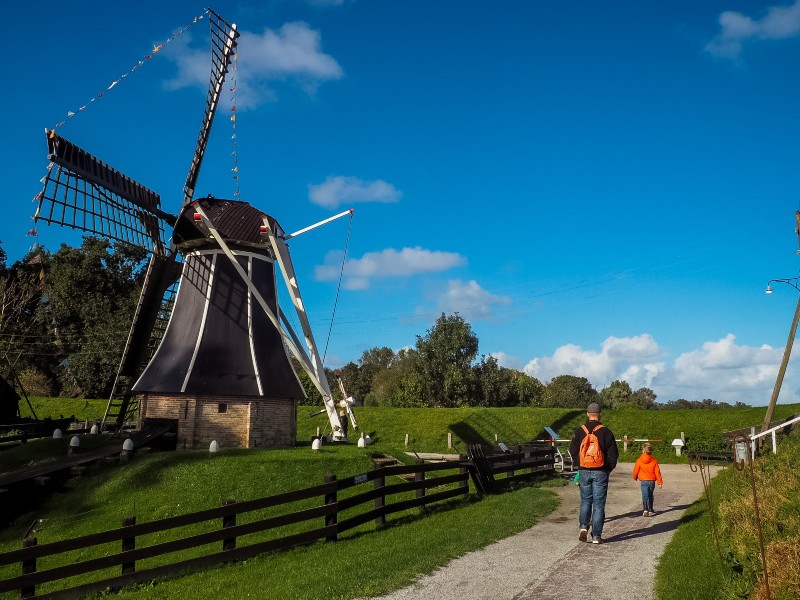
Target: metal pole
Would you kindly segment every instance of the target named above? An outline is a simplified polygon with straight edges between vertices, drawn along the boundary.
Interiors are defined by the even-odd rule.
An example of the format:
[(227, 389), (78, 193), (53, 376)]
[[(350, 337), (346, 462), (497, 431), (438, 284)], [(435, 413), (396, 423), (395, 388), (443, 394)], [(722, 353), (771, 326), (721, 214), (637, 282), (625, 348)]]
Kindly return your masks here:
[(346, 211), (314, 224), (293, 233), (283, 238), (285, 242), (290, 239), (298, 236), (313, 229), (328, 223), (344, 216), (352, 214), (354, 211), (354, 209), (350, 209)]

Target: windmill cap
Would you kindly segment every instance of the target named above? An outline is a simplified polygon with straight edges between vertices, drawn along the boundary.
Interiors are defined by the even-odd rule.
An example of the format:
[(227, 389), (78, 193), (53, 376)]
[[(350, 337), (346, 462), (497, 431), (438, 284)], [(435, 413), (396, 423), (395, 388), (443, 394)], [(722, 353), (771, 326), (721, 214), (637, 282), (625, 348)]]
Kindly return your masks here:
[(601, 412), (601, 408), (599, 403), (591, 402), (587, 407), (587, 413), (592, 414), (600, 414)]

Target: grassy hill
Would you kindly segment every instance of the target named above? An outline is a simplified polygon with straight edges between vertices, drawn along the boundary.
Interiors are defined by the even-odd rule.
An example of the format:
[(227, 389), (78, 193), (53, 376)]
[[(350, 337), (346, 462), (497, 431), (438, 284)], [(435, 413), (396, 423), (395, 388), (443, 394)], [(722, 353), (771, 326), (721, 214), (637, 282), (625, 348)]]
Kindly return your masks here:
[[(571, 409), (501, 408), (415, 409), (362, 407), (355, 409), (361, 431), (369, 434), (378, 447), (387, 451), (401, 453), (405, 451), (466, 453), (467, 443), (494, 443), (495, 435), (500, 442), (510, 444), (549, 437), (544, 430), (547, 425), (565, 438), (570, 438), (573, 430), (585, 421), (585, 411)], [(710, 451), (728, 450), (721, 437), (722, 432), (761, 424), (766, 408), (706, 410), (694, 409), (659, 411), (625, 410), (603, 412), (603, 422), (620, 438), (624, 436), (664, 440), (655, 445), (655, 455), (663, 462), (685, 462), (686, 457), (677, 458), (671, 444), (683, 431), (690, 449)], [(298, 417), (298, 442), (308, 442), (319, 427), (324, 434), (328, 426), (327, 415), (308, 416), (319, 409), (315, 407), (300, 407)], [(800, 404), (777, 406), (773, 417), (777, 420), (800, 413)], [(634, 460), (640, 454), (640, 445), (630, 444), (628, 456), (622, 456), (622, 460)], [(447, 449), (448, 432), (452, 433), (453, 449)], [(410, 436), (408, 449), (404, 443), (406, 433)]]
[[(660, 559), (656, 582), (656, 590), (659, 600), (678, 598), (692, 600), (749, 598), (759, 600), (768, 598), (759, 550), (759, 538), (749, 469), (739, 470), (731, 465), (712, 480), (710, 492), (714, 514), (709, 513), (707, 499), (699, 499), (684, 515), (681, 525)], [(800, 598), (800, 471), (797, 467), (797, 460), (800, 455), (800, 429), (787, 436), (779, 437), (778, 454), (768, 453), (754, 461), (754, 471), (771, 596), (775, 600), (788, 600)], [(715, 527), (720, 552), (718, 553), (713, 534)]]
[[(298, 415), (298, 446), (292, 450), (225, 450), (213, 459), (203, 450), (142, 456), (126, 465), (97, 465), (87, 476), (69, 481), (63, 491), (33, 502), (0, 531), (0, 549), (17, 549), (24, 531), (36, 520), (35, 532), (41, 543), (119, 526), (124, 516), (133, 514), (142, 522), (217, 506), (227, 497), (242, 501), (318, 484), (329, 471), (343, 477), (370, 469), (372, 453), (386, 453), (411, 462), (407, 452), (465, 453), (467, 443), (502, 441), (510, 444), (543, 437), (547, 425), (566, 437), (586, 416), (579, 410), (518, 408), (492, 409), (415, 409), (357, 408), (361, 429), (375, 441), (366, 451), (351, 444), (325, 446), (317, 453), (308, 448), (318, 426), (325, 433), (328, 423), (325, 415), (310, 417), (317, 407), (300, 407)], [(452, 502), (420, 519), (418, 513), (399, 514), (377, 535), (371, 522), (334, 544), (323, 544), (262, 557), (157, 584), (159, 598), (184, 598), (201, 588), (219, 598), (348, 598), (384, 593), (410, 583), (417, 574), (429, 572), (454, 557), (531, 526), (537, 518), (555, 508), (555, 499), (546, 486), (561, 483), (559, 478), (543, 486), (527, 487), (478, 502), (473, 500)], [(607, 411), (602, 418), (616, 434), (665, 440), (655, 450), (661, 462), (678, 461), (669, 443), (683, 431), (691, 449), (721, 449), (721, 432), (756, 425), (763, 419), (764, 408), (746, 409), (659, 411)], [(0, 471), (65, 454), (68, 440), (38, 440), (0, 453)], [(35, 399), (38, 414), (72, 414), (60, 400)], [(152, 585), (122, 591), (118, 597), (135, 598), (153, 595)], [(774, 418), (780, 419), (800, 412), (800, 405), (778, 405)], [(77, 401), (68, 406), (98, 413), (103, 401)], [(640, 450), (634, 444), (623, 460), (635, 460)], [(448, 433), (452, 433), (453, 449), (447, 448)], [(270, 573), (268, 589), (264, 587), (264, 573)], [(407, 448), (404, 443), (406, 433), (411, 440)], [(9, 575), (5, 566), (0, 576)]]

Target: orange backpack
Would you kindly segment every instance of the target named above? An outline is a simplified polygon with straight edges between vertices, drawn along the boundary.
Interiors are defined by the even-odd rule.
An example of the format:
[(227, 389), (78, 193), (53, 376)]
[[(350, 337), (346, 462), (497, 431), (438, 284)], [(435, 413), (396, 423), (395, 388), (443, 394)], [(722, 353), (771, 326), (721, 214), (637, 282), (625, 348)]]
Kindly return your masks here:
[(581, 426), (586, 434), (580, 445), (579, 458), (580, 467), (592, 469), (600, 468), (604, 466), (604, 456), (597, 436), (593, 433), (604, 426), (600, 423), (590, 432), (585, 425)]

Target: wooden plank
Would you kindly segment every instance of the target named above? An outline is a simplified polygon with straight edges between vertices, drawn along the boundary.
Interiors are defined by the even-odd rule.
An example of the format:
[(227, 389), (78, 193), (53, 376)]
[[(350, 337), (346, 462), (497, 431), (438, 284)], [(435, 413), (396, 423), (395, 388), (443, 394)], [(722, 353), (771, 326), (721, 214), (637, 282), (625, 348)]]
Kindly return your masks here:
[[(33, 574), (0, 581), (0, 592), (18, 589), (21, 583), (36, 585), (125, 564), (221, 541), (227, 538), (236, 537), (330, 514), (336, 512), (336, 504), (331, 504), (291, 514), (289, 521), (284, 517), (277, 517), (257, 522), (226, 528), (158, 544), (92, 559), (37, 572)], [(295, 536), (286, 536), (269, 542), (279, 543), (285, 539), (290, 539)], [(136, 525), (123, 528), (130, 536)], [(228, 554), (235, 551), (229, 549)]]
[(468, 488), (459, 487), (427, 495), (421, 498), (416, 498), (405, 501), (384, 505), (383, 507), (374, 509), (364, 513), (345, 519), (339, 521), (339, 534), (371, 520), (380, 517), (410, 509), (468, 494)]
[(286, 549), (315, 542), (328, 536), (335, 532), (335, 528), (320, 528), (301, 534), (290, 536), (277, 540), (241, 547), (231, 551), (221, 552), (176, 563), (90, 583), (55, 592), (48, 593), (47, 598), (54, 600), (65, 600), (104, 590), (109, 587), (121, 587), (150, 581), (160, 578), (181, 574), (214, 566), (230, 561), (243, 560), (268, 552)]
[(37, 546), (32, 548), (11, 551), (0, 554), (0, 565), (11, 564), (33, 557), (41, 557), (101, 544), (118, 541), (131, 536), (137, 537), (148, 534), (220, 518), (232, 514), (239, 514), (319, 496), (335, 488), (335, 483), (323, 484), (309, 488), (239, 503), (235, 505), (215, 508), (139, 524), (131, 527), (115, 529)]

